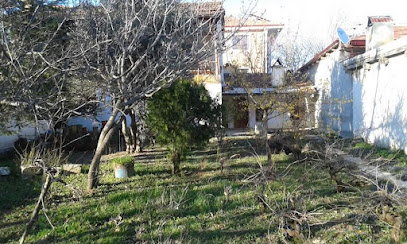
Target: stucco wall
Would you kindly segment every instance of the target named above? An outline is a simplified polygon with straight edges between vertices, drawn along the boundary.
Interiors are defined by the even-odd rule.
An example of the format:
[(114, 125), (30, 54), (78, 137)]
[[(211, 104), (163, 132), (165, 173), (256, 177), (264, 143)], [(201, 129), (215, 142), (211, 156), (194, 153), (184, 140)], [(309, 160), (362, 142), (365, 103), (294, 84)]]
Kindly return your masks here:
[(318, 99), (315, 105), (315, 120), (316, 127), (328, 132), (332, 130), (337, 132), (344, 137), (352, 137), (352, 115), (352, 78), (350, 74), (346, 72), (342, 62), (347, 58), (347, 54), (339, 49), (334, 49), (333, 52), (324, 57), (317, 63), (312, 65), (308, 70), (308, 77), (313, 83), (318, 92)]
[[(353, 71), (353, 77), (354, 81), (353, 86), (353, 118), (354, 132), (355, 136), (361, 137), (370, 142), (380, 146), (398, 149), (403, 149), (407, 154), (407, 57), (403, 52), (395, 56), (390, 57), (385, 61), (376, 61), (372, 63), (363, 65), (362, 67)], [(407, 47), (407, 39), (405, 42)]]

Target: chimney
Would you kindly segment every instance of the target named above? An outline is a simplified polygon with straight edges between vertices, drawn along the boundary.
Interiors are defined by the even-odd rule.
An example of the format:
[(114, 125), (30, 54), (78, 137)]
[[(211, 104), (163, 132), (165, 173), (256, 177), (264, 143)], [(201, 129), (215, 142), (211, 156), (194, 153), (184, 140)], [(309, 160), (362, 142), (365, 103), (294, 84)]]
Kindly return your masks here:
[(369, 16), (368, 19), (368, 25), (366, 33), (366, 51), (376, 48), (394, 40), (394, 24), (392, 18), (389, 16)]

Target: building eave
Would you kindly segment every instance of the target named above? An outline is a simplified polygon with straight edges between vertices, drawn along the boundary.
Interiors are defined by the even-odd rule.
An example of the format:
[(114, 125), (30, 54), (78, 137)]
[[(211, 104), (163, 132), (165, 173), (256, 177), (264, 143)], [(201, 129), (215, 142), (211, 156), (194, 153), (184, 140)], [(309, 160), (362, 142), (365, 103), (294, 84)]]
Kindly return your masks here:
[(330, 45), (320, 52), (313, 57), (315, 58), (313, 58), (300, 68), (299, 71), (302, 72), (308, 68), (310, 66), (311, 66), (318, 61), (328, 53), (333, 51), (333, 49), (335, 49), (339, 47), (339, 41), (337, 38), (335, 41), (330, 44)]

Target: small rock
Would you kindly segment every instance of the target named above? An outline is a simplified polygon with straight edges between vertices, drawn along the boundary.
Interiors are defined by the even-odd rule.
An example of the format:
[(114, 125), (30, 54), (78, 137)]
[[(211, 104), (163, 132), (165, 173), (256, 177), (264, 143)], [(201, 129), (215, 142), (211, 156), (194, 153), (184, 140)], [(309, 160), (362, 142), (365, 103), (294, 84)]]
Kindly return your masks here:
[(62, 166), (63, 172), (73, 173), (76, 174), (80, 174), (81, 172), (82, 165), (80, 164), (63, 164)]
[(2, 176), (6, 176), (10, 175), (10, 168), (8, 167), (0, 167), (0, 175)]
[(404, 173), (401, 177), (402, 182), (403, 181), (407, 181), (407, 173)]
[(38, 175), (42, 174), (42, 168), (37, 166), (31, 165), (22, 165), (21, 168), (21, 174), (27, 176)]

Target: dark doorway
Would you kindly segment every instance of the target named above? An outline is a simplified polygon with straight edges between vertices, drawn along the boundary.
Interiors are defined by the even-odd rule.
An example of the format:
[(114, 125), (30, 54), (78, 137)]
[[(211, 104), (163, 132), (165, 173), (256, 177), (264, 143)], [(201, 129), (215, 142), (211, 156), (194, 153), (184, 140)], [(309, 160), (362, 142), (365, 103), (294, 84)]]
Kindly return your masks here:
[(238, 98), (236, 98), (234, 99), (235, 105), (234, 124), (234, 128), (238, 129), (242, 128), (246, 128), (248, 127), (249, 115), (248, 111), (247, 106), (246, 98), (242, 97)]

